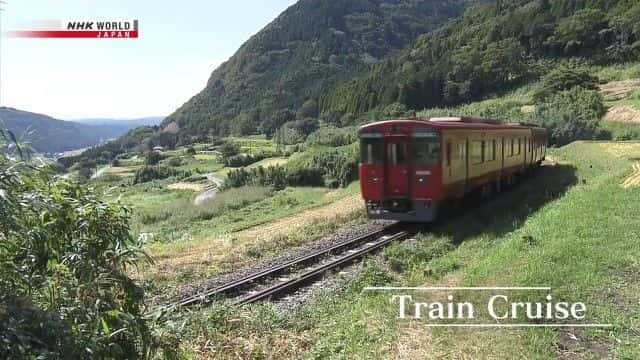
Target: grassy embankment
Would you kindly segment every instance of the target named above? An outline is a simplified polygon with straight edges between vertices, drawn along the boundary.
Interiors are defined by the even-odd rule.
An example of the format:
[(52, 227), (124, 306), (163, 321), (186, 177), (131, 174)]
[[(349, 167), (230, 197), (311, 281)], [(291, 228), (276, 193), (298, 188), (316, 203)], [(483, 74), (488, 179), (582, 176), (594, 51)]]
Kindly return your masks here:
[[(640, 160), (640, 143), (601, 143), (579, 142), (551, 152), (551, 157), (559, 163), (542, 168), (537, 175), (482, 206), (469, 209), (463, 214), (434, 225), (412, 242), (397, 244), (384, 250), (384, 263), (367, 262), (359, 275), (342, 289), (325, 293), (312, 303), (294, 311), (283, 313), (267, 305), (250, 306), (240, 311), (227, 309), (221, 304), (195, 313), (182, 331), (176, 331), (186, 351), (196, 354), (206, 352), (222, 357), (232, 353), (247, 356), (369, 358), (420, 358), (445, 356), (477, 358), (553, 358), (558, 356), (636, 358), (640, 355), (640, 308), (637, 297), (640, 286), (640, 222), (640, 187), (622, 189), (620, 181), (631, 172), (631, 163)], [(550, 286), (555, 300), (572, 302), (581, 301), (587, 304), (587, 322), (612, 323), (611, 329), (427, 329), (422, 321), (397, 320), (397, 306), (390, 304), (390, 293), (362, 292), (363, 287), (372, 285), (428, 286)], [(508, 292), (510, 299), (517, 301), (543, 301), (547, 294), (538, 292)], [(453, 292), (455, 298), (482, 304), (487, 293)], [(423, 301), (443, 299), (444, 293), (415, 294)]]
[[(194, 175), (182, 180), (172, 178), (139, 184), (131, 184), (132, 175), (143, 163), (143, 158), (137, 157), (121, 161), (121, 166), (106, 169), (103, 175), (92, 181), (93, 185), (106, 191), (108, 198), (120, 200), (133, 208), (132, 233), (146, 235), (149, 253), (157, 262), (153, 265), (145, 267), (141, 275), (147, 282), (151, 295), (199, 277), (212, 275), (279, 252), (313, 238), (324, 235), (346, 224), (363, 221), (356, 182), (344, 190), (316, 187), (291, 187), (279, 192), (263, 187), (252, 187), (224, 190), (198, 206), (193, 203), (196, 192), (204, 190), (207, 183), (205, 174), (210, 173), (223, 180), (232, 168), (225, 167), (219, 155), (207, 152), (189, 156), (183, 148), (164, 152), (160, 165), (170, 166), (179, 171), (189, 171)], [(241, 153), (273, 152), (276, 144), (261, 137), (253, 136), (246, 138), (227, 138), (239, 145)], [(283, 157), (275, 157), (262, 160), (247, 167), (281, 165), (287, 163), (290, 159)], [(316, 149), (310, 149), (308, 153), (296, 153), (291, 158), (295, 162), (308, 157)], [(204, 150), (206, 145), (196, 145), (197, 150)]]

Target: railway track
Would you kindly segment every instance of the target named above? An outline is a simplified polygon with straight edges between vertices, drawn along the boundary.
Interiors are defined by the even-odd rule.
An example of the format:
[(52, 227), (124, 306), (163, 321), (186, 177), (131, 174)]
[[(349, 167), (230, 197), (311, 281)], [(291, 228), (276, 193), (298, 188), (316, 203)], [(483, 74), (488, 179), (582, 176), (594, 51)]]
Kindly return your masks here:
[(163, 308), (180, 307), (187, 307), (210, 302), (217, 298), (225, 297), (233, 299), (233, 303), (237, 305), (247, 304), (263, 300), (276, 299), (293, 292), (316, 281), (329, 271), (347, 266), (369, 254), (374, 252), (394, 241), (405, 239), (413, 232), (409, 229), (403, 228), (401, 224), (395, 223), (379, 230), (341, 242), (325, 248), (314, 251), (289, 261), (249, 275), (226, 284), (208, 289), (178, 300), (163, 306)]

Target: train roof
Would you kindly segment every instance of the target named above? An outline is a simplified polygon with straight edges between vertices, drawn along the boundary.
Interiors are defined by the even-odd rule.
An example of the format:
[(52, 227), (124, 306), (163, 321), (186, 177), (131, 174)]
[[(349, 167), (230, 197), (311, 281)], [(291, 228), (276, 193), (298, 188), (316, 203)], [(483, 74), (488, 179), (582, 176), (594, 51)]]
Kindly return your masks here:
[(401, 125), (411, 127), (428, 127), (442, 129), (457, 129), (461, 128), (474, 129), (495, 129), (536, 129), (545, 130), (537, 125), (524, 123), (503, 123), (495, 119), (488, 119), (469, 117), (435, 117), (427, 120), (415, 118), (413, 119), (396, 119), (381, 121), (365, 125), (360, 128), (360, 131), (373, 130), (373, 129), (395, 125)]

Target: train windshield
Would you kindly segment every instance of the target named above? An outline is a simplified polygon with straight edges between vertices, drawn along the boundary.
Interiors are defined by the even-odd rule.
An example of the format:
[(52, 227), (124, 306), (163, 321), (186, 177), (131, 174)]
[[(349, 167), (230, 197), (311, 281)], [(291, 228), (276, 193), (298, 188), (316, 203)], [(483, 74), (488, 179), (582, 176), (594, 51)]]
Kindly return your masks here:
[(381, 134), (361, 134), (361, 162), (364, 164), (373, 164), (382, 163), (384, 160), (384, 141)]
[(439, 164), (441, 151), (440, 140), (437, 134), (426, 134), (422, 136), (419, 134), (412, 139), (412, 147), (414, 163), (421, 165), (435, 165)]

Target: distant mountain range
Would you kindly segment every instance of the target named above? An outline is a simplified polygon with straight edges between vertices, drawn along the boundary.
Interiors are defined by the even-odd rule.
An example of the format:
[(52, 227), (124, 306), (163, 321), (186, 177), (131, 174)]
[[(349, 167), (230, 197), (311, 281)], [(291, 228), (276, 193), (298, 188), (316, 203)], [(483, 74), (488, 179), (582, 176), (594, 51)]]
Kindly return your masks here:
[(152, 117), (148, 117), (132, 119), (122, 119), (100, 118), (80, 119), (68, 120), (70, 121), (86, 125), (95, 126), (108, 126), (125, 127), (129, 129), (141, 126), (155, 126), (160, 124), (165, 117), (159, 116), (154, 116)]
[(152, 117), (127, 120), (105, 119), (87, 119), (68, 121), (53, 118), (46, 115), (29, 112), (7, 107), (0, 107), (0, 127), (10, 130), (19, 138), (30, 143), (36, 151), (44, 153), (58, 153), (97, 145), (120, 136), (133, 128), (148, 125), (158, 125), (164, 117)]

